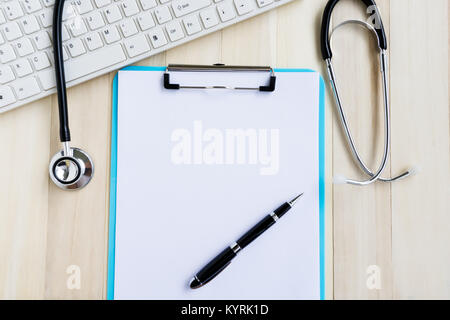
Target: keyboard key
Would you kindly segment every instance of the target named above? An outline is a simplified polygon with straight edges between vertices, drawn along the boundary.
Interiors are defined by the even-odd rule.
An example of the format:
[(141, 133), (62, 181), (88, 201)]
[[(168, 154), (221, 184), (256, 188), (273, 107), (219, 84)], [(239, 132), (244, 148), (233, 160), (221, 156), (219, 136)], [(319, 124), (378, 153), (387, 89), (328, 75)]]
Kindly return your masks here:
[(75, 1), (71, 1), (72, 5), (75, 7), (77, 12), (82, 15), (83, 14), (85, 14), (93, 10), (94, 9), (90, 0), (77, 0)]
[(139, 13), (139, 9), (135, 0), (124, 0), (121, 5), (123, 10), (126, 17), (129, 17)]
[(86, 53), (86, 50), (81, 40), (79, 39), (74, 39), (70, 41), (68, 41), (66, 45), (69, 52), (72, 57), (77, 57), (81, 55)]
[(118, 21), (122, 19), (122, 15), (118, 7), (114, 5), (111, 6), (104, 10), (104, 12), (107, 20), (109, 24), (111, 24)]
[(138, 36), (128, 40), (124, 41), (124, 45), (127, 52), (131, 59), (132, 58), (142, 54), (149, 51), (150, 47), (145, 36), (141, 34), (141, 35)]
[(21, 31), (19, 26), (18, 23), (14, 22), (10, 22), (10, 23), (5, 24), (3, 29), (5, 36), (8, 41), (11, 41), (19, 38), (23, 36), (22, 31)]
[(182, 28), (179, 22), (178, 21), (174, 21), (167, 24), (166, 25), (166, 30), (168, 34), (171, 41), (173, 42), (181, 39), (185, 36)]
[(55, 76), (55, 72), (53, 69), (49, 69), (42, 72), (38, 73), (38, 77), (37, 77), (39, 80), (43, 89), (45, 90), (49, 90), (56, 87)]
[(3, 107), (4, 107), (17, 101), (15, 97), (13, 92), (10, 87), (6, 86), (1, 86), (0, 89), (0, 108)]
[(103, 42), (99, 34), (98, 33), (94, 33), (85, 37), (85, 41), (89, 50), (92, 51), (100, 48), (103, 47)]
[(152, 16), (151, 12), (149, 12), (147, 11), (138, 16), (137, 19), (139, 25), (142, 31), (148, 30), (149, 29), (155, 26), (155, 23)]
[(254, 10), (255, 8), (255, 4), (254, 0), (234, 0), (235, 6), (236, 4), (237, 11), (239, 15), (243, 15), (248, 13)]
[(221, 20), (224, 22), (234, 19), (236, 17), (236, 13), (233, 4), (230, 2), (225, 2), (217, 5), (217, 9)]
[(7, 45), (0, 46), (0, 62), (3, 64), (5, 64), (11, 61), (16, 59), (16, 55), (11, 45), (5, 44)]
[(52, 25), (53, 15), (53, 9), (46, 9), (42, 11), (41, 11), (38, 16), (43, 26), (44, 27), (46, 28), (51, 26)]
[(188, 14), (208, 6), (211, 4), (211, 0), (174, 0), (172, 3), (172, 8), (176, 17), (180, 17)]
[(127, 38), (138, 33), (137, 27), (136, 26), (133, 20), (125, 20), (119, 24), (119, 26), (121, 30), (124, 37)]
[(87, 18), (86, 19), (91, 30), (96, 30), (105, 26), (105, 23), (102, 16), (100, 12), (96, 11), (87, 16)]
[(153, 29), (148, 33), (148, 35), (152, 44), (154, 48), (158, 48), (167, 44), (167, 40), (162, 29), (158, 27)]
[(273, 3), (275, 1), (273, 0), (256, 0), (259, 7), (264, 7), (268, 5)]
[(34, 77), (30, 77), (16, 82), (12, 85), (19, 99), (19, 100), (23, 100), (32, 96), (39, 94), (41, 91), (40, 87), (39, 87), (38, 83)]
[(202, 29), (200, 25), (199, 21), (196, 15), (192, 15), (192, 16), (184, 18), (183, 21), (184, 25), (188, 35), (191, 35), (201, 31)]
[[(101, 70), (119, 63), (125, 61), (126, 57), (120, 44), (109, 46), (102, 49), (91, 52), (89, 55), (83, 55), (76, 59), (67, 61), (65, 65), (66, 67), (66, 81), (71, 81)], [(44, 90), (48, 90), (55, 87), (55, 75), (53, 69), (47, 69), (37, 74)]]
[(6, 15), (7, 16), (9, 20), (13, 20), (23, 16), (24, 14), (21, 6), (20, 5), (18, 1), (10, 1), (5, 4), (4, 7)]
[(38, 22), (34, 15), (29, 15), (25, 17), (20, 19), (19, 21), (21, 25), (23, 30), (27, 35), (31, 34), (40, 30), (40, 27)]
[(148, 10), (152, 8), (156, 7), (157, 3), (156, 4), (156, 0), (139, 0), (143, 9), (144, 10)]
[(219, 23), (215, 8), (213, 7), (211, 7), (201, 12), (200, 15), (201, 18), (204, 26), (206, 28), (210, 28), (218, 24)]
[(3, 44), (5, 41), (1, 33), (0, 34), (0, 44)]
[(51, 66), (50, 60), (45, 52), (38, 52), (31, 57), (31, 60), (35, 69), (35, 70), (39, 71), (49, 67)]
[(111, 4), (111, 0), (95, 0), (95, 3), (98, 8), (104, 7), (105, 6)]
[(1, 9), (0, 11), (0, 24), (6, 23), (6, 19)]
[(40, 4), (39, 0), (23, 0), (23, 4), (27, 13), (33, 13), (41, 9), (42, 9), (41, 2)]
[(116, 27), (114, 26), (110, 26), (103, 29), (102, 33), (107, 44), (110, 44), (120, 40), (121, 38), (119, 33)]
[(69, 56), (66, 49), (63, 47), (63, 51), (62, 49), (63, 55), (63, 60), (66, 61), (69, 59)]
[(38, 78), (40, 81), (41, 85), (44, 90), (49, 90), (56, 87), (55, 76), (55, 71), (51, 69), (49, 69), (42, 72), (38, 73)]
[(15, 79), (15, 76), (12, 70), (9, 66), (5, 65), (0, 65), (0, 84), (5, 84)]
[(50, 47), (52, 44), (49, 35), (46, 31), (42, 31), (32, 37), (38, 50), (41, 50)]
[(71, 38), (68, 31), (67, 32), (67, 28), (64, 26), (63, 25), (61, 29), (62, 31), (62, 40), (65, 41), (69, 40)]
[(171, 20), (172, 18), (171, 14), (168, 7), (166, 6), (161, 6), (154, 10), (155, 16), (159, 24), (162, 24)]
[[(63, 55), (63, 60), (66, 61), (69, 59), (69, 55), (68, 55), (67, 51), (63, 45), (62, 51)], [(48, 52), (49, 58), (51, 55), (52, 60), (54, 60), (54, 52), (55, 51), (51, 50)]]
[(29, 62), (28, 63), (28, 59), (19, 59), (21, 60), (16, 60), (13, 65), (14, 68), (18, 77), (23, 77), (32, 73), (33, 71)]
[(21, 56), (22, 57), (30, 54), (34, 52), (34, 49), (32, 45), (30, 40), (27, 38), (21, 38), (15, 45), (15, 47), (20, 57)]
[(75, 18), (76, 16), (76, 11), (74, 6), (71, 2), (67, 1), (66, 1), (64, 5), (62, 20), (64, 21)]
[(45, 7), (50, 7), (54, 5), (55, 1), (56, 0), (42, 0), (44, 4)]
[(84, 21), (82, 18), (78, 17), (77, 17), (73, 19), (67, 25), (73, 36), (73, 37), (77, 37), (84, 34), (88, 31)]

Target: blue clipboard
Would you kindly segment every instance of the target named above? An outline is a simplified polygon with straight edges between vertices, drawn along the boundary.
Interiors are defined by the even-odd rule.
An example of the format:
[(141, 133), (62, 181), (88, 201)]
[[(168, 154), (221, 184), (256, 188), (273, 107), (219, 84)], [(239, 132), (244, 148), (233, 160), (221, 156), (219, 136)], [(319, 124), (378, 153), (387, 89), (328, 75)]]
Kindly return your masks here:
[[(114, 300), (115, 261), (116, 202), (117, 180), (117, 122), (118, 118), (117, 114), (118, 108), (118, 74), (116, 74), (113, 83), (112, 114), (111, 139), (111, 157), (110, 180), (110, 199), (109, 222), (108, 249), (107, 280), (107, 300)], [(320, 299), (325, 301), (325, 84), (323, 79), (320, 75), (319, 96), (319, 192), (319, 219), (320, 237), (319, 241), (320, 253)], [(166, 70), (166, 67), (129, 66), (120, 70), (144, 71), (156, 71), (161, 72)], [(288, 72), (317, 72), (309, 69), (282, 68), (284, 69), (274, 69), (275, 73)]]

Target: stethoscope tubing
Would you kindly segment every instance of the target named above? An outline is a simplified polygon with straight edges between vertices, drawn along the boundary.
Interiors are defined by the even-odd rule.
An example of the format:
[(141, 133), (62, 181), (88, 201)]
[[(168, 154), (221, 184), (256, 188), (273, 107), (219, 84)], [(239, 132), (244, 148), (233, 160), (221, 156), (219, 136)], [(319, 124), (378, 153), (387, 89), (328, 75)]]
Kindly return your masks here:
[[(350, 179), (345, 179), (345, 183), (353, 185), (362, 186), (369, 185), (377, 181), (388, 182), (392, 182), (411, 175), (411, 171), (407, 171), (392, 178), (382, 178), (381, 176), (386, 168), (390, 150), (390, 141), (391, 137), (390, 128), (391, 121), (390, 116), (389, 89), (387, 75), (388, 71), (387, 54), (387, 40), (382, 21), (381, 16), (373, 0), (362, 0), (368, 7), (373, 5), (378, 16), (379, 28), (376, 29), (364, 22), (356, 20), (345, 21), (336, 27), (331, 34), (329, 30), (332, 12), (334, 8), (339, 0), (330, 0), (325, 9), (322, 22), (321, 37), (321, 46), (323, 59), (325, 60), (330, 83), (334, 96), (340, 120), (349, 146), (354, 160), (364, 173), (371, 178), (367, 180), (361, 181)], [(340, 96), (335, 73), (332, 62), (331, 38), (334, 31), (338, 28), (349, 23), (356, 23), (365, 27), (374, 32), (377, 37), (380, 54), (380, 68), (382, 76), (383, 90), (384, 114), (384, 141), (383, 156), (379, 166), (376, 172), (372, 172), (364, 162), (357, 149), (353, 138), (351, 134)]]
[(54, 51), (55, 69), (55, 77), (57, 89), (60, 129), (60, 140), (62, 143), (71, 141), (68, 116), (67, 95), (65, 76), (62, 42), (62, 19), (65, 0), (56, 0), (54, 9), (53, 22), (53, 39), (54, 43), (53, 47)]

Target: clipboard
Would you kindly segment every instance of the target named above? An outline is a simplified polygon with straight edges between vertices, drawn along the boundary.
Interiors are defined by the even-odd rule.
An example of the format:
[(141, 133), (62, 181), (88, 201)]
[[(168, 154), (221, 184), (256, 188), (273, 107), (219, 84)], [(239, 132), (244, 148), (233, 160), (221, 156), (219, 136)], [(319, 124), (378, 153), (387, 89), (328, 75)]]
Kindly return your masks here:
[[(155, 72), (160, 74), (162, 90), (176, 90), (180, 93), (191, 91), (201, 92), (208, 91), (219, 91), (223, 89), (243, 91), (259, 91), (263, 94), (270, 94), (277, 91), (277, 74), (315, 74), (314, 70), (302, 69), (273, 69), (269, 67), (243, 67), (216, 65), (218, 66), (200, 66), (172, 65), (168, 67), (129, 67), (122, 69), (123, 71), (144, 72)], [(113, 84), (113, 101), (112, 124), (111, 153), (110, 207), (109, 228), (108, 261), (107, 292), (107, 299), (115, 299), (116, 237), (117, 189), (118, 131), (119, 75), (116, 75)], [(318, 298), (325, 299), (325, 131), (325, 87), (322, 79), (318, 74), (317, 78), (318, 84), (318, 143), (318, 194), (319, 202), (318, 207), (319, 249), (319, 270), (318, 275), (319, 291)], [(177, 72), (215, 72), (219, 70), (225, 73), (243, 72), (247, 73), (260, 72), (265, 74), (266, 82), (256, 86), (243, 86), (239, 85), (233, 86), (218, 84), (217, 85), (181, 82), (176, 81), (170, 76)], [(260, 214), (265, 214), (261, 210)], [(222, 246), (227, 245), (223, 242)]]

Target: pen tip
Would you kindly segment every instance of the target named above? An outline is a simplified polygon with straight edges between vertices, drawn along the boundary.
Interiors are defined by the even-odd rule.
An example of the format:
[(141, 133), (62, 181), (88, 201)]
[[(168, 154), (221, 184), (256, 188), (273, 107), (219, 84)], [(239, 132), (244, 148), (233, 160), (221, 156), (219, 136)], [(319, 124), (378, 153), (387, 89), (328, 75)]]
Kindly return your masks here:
[(289, 202), (290, 206), (292, 207), (298, 200), (299, 199), (303, 196), (304, 193), (302, 193), (290, 201)]
[(195, 277), (191, 280), (190, 284), (190, 288), (192, 289), (196, 289), (202, 286), (202, 285)]

